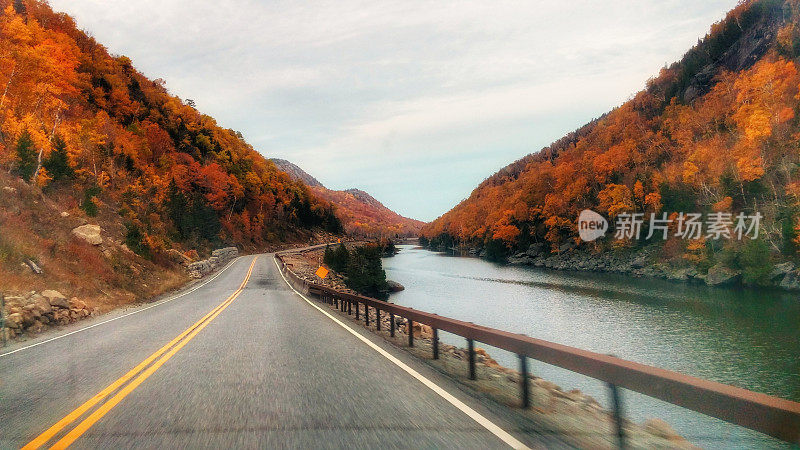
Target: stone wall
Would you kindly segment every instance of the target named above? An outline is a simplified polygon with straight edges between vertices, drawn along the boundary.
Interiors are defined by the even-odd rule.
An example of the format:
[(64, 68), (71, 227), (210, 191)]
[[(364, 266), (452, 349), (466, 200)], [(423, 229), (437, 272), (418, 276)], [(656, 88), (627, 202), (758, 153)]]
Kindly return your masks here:
[(212, 272), (222, 265), (239, 255), (238, 249), (235, 247), (227, 247), (224, 248), (213, 250), (210, 258), (192, 263), (187, 266), (190, 275), (194, 278), (200, 278)]

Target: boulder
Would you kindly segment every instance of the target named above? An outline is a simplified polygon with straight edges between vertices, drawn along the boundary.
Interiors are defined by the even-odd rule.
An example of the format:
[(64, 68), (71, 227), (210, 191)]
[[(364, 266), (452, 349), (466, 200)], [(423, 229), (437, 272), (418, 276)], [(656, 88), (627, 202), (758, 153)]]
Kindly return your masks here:
[(33, 303), (26, 305), (23, 309), (23, 318), (27, 315), (31, 315), (34, 319), (39, 319), (42, 315), (42, 313), (39, 308), (34, 304)]
[(800, 289), (800, 270), (794, 270), (785, 274), (785, 275), (780, 283), (780, 286), (785, 289), (796, 290)]
[(67, 299), (64, 295), (57, 291), (53, 290), (44, 290), (41, 294), (49, 303), (53, 307), (65, 308), (65, 309), (69, 308), (69, 303)]
[(12, 313), (6, 317), (6, 322), (8, 327), (14, 329), (20, 329), (22, 326), (23, 318), (21, 313)]
[(35, 294), (35, 295), (31, 297), (28, 301), (36, 307), (41, 314), (50, 314), (52, 311), (52, 306), (48, 300), (39, 294)]
[(76, 237), (87, 242), (92, 245), (98, 245), (102, 244), (103, 240), (100, 234), (102, 230), (100, 226), (87, 224), (88, 225), (82, 225), (73, 229), (72, 234)]
[(405, 289), (403, 285), (398, 282), (391, 280), (387, 280), (387, 284), (391, 292), (397, 292), (402, 291)]
[(433, 331), (431, 327), (427, 325), (416, 322), (414, 322), (413, 327), (414, 338), (431, 338), (433, 335)]
[(774, 280), (785, 277), (785, 275), (791, 272), (795, 267), (794, 263), (790, 261), (779, 264), (777, 264), (774, 266), (770, 276), (771, 279)]
[(706, 283), (711, 286), (716, 286), (729, 285), (735, 283), (739, 278), (741, 274), (740, 272), (729, 268), (720, 263), (719, 263), (709, 268), (706, 278)]
[(26, 328), (32, 325), (36, 321), (37, 316), (33, 309), (29, 309), (23, 308), (22, 312), (20, 313), (22, 318), (22, 328)]
[(87, 308), (87, 304), (76, 297), (74, 297), (69, 300), (69, 304), (71, 309), (79, 310), (83, 310)]

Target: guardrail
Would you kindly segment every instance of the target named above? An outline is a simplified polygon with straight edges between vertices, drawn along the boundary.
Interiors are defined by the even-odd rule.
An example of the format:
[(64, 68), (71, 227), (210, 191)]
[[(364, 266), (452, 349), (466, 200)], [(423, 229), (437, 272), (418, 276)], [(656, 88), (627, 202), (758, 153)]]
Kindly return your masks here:
[[(625, 438), (622, 427), (618, 386), (763, 433), (793, 444), (800, 444), (800, 403), (625, 360), (572, 347), (453, 319), (363, 296), (340, 292), (328, 287), (302, 279), (293, 272), (281, 256), (289, 251), (275, 254), (282, 271), (294, 286), (305, 293), (320, 296), (323, 301), (346, 312), (359, 318), (362, 304), (365, 321), (369, 326), (369, 308), (375, 309), (379, 318), (382, 312), (390, 315), (390, 335), (395, 336), (395, 314), (408, 320), (408, 345), (414, 347), (413, 322), (429, 325), (433, 330), (433, 359), (439, 358), (438, 331), (443, 330), (466, 338), (468, 346), (468, 360), (470, 379), (476, 379), (474, 342), (477, 341), (518, 354), (520, 364), (521, 381), (520, 388), (522, 408), (529, 406), (529, 391), (527, 358), (531, 358), (600, 380), (607, 384), (611, 392), (620, 448), (625, 446)], [(313, 246), (300, 250), (305, 252), (322, 246)], [(380, 319), (376, 324), (380, 331)]]

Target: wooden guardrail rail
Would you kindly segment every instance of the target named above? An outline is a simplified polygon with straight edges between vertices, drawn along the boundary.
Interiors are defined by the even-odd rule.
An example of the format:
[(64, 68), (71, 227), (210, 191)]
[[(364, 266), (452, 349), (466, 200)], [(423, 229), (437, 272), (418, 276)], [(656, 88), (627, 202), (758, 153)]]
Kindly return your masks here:
[[(468, 359), (470, 378), (475, 378), (474, 342), (477, 341), (518, 354), (520, 361), (522, 407), (529, 405), (527, 358), (531, 358), (606, 382), (611, 390), (620, 446), (624, 447), (624, 437), (620, 420), (618, 386), (769, 435), (792, 444), (800, 444), (800, 403), (625, 360), (572, 347), (453, 319), (363, 296), (339, 292), (334, 289), (305, 280), (296, 275), (281, 257), (286, 251), (275, 255), (283, 272), (294, 286), (305, 293), (320, 296), (323, 300), (350, 314), (354, 311), (358, 319), (362, 304), (365, 321), (369, 324), (369, 308), (375, 308), (378, 318), (382, 312), (390, 315), (391, 335), (394, 336), (395, 314), (408, 320), (408, 330), (412, 330), (414, 322), (425, 324), (433, 328), (433, 356), (438, 359), (438, 331), (443, 330), (466, 338), (468, 346)], [(408, 332), (409, 345), (413, 346), (413, 332)], [(303, 249), (310, 250), (319, 246)]]

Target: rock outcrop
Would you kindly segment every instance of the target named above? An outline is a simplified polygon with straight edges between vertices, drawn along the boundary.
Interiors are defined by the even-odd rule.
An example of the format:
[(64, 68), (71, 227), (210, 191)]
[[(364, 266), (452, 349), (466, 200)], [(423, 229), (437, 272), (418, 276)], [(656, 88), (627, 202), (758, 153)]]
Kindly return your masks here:
[(73, 229), (72, 234), (76, 237), (92, 245), (99, 245), (103, 243), (103, 239), (100, 234), (102, 230), (100, 226), (96, 225), (86, 224), (87, 225), (82, 225)]

